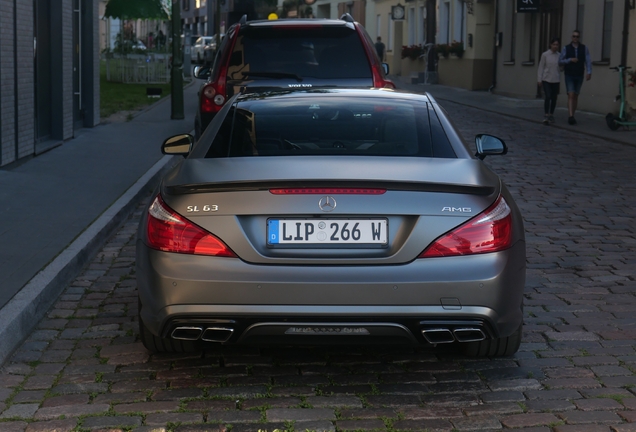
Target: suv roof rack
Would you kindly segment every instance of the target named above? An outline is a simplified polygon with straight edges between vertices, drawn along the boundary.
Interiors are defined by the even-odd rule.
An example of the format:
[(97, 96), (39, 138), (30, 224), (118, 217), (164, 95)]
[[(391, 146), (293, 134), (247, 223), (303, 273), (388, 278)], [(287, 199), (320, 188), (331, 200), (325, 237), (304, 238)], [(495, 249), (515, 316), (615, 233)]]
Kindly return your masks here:
[(340, 19), (345, 21), (347, 22), (354, 23), (355, 21), (352, 16), (348, 13), (344, 13), (340, 18)]

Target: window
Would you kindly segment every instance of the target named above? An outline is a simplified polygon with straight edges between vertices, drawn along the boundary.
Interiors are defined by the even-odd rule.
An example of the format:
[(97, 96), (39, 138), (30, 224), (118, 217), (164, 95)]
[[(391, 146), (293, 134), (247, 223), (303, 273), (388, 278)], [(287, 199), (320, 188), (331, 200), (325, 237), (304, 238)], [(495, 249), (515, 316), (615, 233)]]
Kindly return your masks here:
[(612, 25), (613, 15), (613, 0), (605, 0), (604, 3), (603, 31), (602, 52), (601, 57), (602, 61), (610, 62), (611, 46)]
[(283, 28), (282, 26), (277, 28), (253, 26), (244, 28), (235, 45), (228, 75), (229, 80), (244, 80), (246, 71), (255, 73), (249, 78), (255, 80), (272, 79), (271, 74), (293, 74), (303, 77), (308, 76), (317, 78), (334, 79), (372, 78), (372, 72), (363, 46), (356, 32), (346, 27)]
[(510, 35), (510, 41), (509, 62), (515, 62), (516, 40), (516, 35), (517, 27), (516, 23), (517, 19), (517, 13), (513, 4), (511, 9), (510, 30), (511, 28)]
[(423, 5), (418, 8), (418, 13), (417, 20), (418, 24), (417, 29), (417, 43), (424, 43), (425, 39), (425, 35), (424, 30), (425, 27), (424, 14), (425, 9)]
[(187, 11), (189, 10), (190, 6), (190, 0), (182, 0), (182, 10)]
[(587, 0), (578, 0), (577, 15), (577, 21), (575, 29), (576, 28), (577, 29), (583, 34), (584, 30), (584, 25), (585, 5), (585, 1)]
[(394, 24), (393, 22), (391, 13), (388, 13), (388, 28), (387, 47), (387, 51), (392, 51), (393, 43)]
[(453, 41), (464, 42), (465, 34), (465, 7), (466, 3), (461, 0), (455, 0), (454, 16), (453, 25)]
[(535, 62), (535, 50), (536, 28), (536, 14), (532, 13), (526, 13), (526, 24), (528, 29), (525, 33), (529, 35), (528, 52), (528, 62)]
[(441, 5), (440, 10), (439, 39), (440, 43), (446, 43), (446, 44), (451, 42), (450, 37), (450, 1), (446, 1)]
[(416, 45), (416, 26), (415, 13), (415, 9), (416, 8), (412, 7), (408, 9), (408, 46)]
[(313, 94), (306, 97), (276, 99), (257, 96), (245, 98), (230, 109), (205, 156), (209, 158), (269, 156), (352, 156), (454, 157), (449, 141), (432, 142), (427, 103), (415, 103), (410, 100), (397, 101), (371, 97), (357, 98)]

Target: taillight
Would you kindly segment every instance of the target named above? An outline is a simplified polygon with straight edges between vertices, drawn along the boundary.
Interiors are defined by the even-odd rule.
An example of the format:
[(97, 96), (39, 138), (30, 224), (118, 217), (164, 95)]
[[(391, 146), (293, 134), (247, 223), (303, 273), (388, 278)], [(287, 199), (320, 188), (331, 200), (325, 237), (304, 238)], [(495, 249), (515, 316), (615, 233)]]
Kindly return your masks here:
[(385, 88), (396, 89), (395, 84), (391, 81), (383, 77), (383, 73), (381, 71), (382, 66), (377, 64), (372, 64), (373, 84), (374, 88)]
[(510, 208), (502, 196), (489, 208), (459, 227), (435, 240), (418, 258), (442, 257), (464, 255), (487, 253), (499, 251), (510, 248), (512, 239), (512, 218)]
[(167, 206), (160, 196), (157, 196), (148, 211), (147, 228), (147, 241), (149, 247), (163, 251), (187, 254), (206, 255), (221, 257), (238, 257), (222, 241), (202, 228), (190, 222)]
[(201, 106), (201, 111), (207, 113), (217, 113), (222, 107), (225, 102), (225, 96), (217, 88), (214, 84), (208, 84), (202, 89)]
[(338, 194), (361, 195), (378, 195), (386, 193), (386, 189), (363, 188), (282, 188), (278, 189), (271, 189), (269, 190), (271, 194), (280, 195), (307, 194)]

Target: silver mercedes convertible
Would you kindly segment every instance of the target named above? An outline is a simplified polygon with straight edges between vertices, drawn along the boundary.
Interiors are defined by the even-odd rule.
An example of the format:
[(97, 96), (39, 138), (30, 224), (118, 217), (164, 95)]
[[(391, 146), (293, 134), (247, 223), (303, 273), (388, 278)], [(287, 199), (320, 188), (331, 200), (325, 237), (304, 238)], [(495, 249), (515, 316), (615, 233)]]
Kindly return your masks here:
[(489, 134), (475, 136), (474, 149), (463, 141), (433, 97), (378, 89), (323, 89), (234, 95), (196, 143), (190, 134), (167, 138), (161, 149), (166, 154), (184, 156), (164, 177), (140, 223), (137, 244), (137, 270), (140, 334), (145, 347), (152, 351), (183, 352), (202, 349), (211, 344), (456, 344), (467, 356), (512, 356), (519, 348), (522, 331), (526, 254), (522, 217), (503, 181), (482, 161), (487, 156), (507, 153), (505, 142)]

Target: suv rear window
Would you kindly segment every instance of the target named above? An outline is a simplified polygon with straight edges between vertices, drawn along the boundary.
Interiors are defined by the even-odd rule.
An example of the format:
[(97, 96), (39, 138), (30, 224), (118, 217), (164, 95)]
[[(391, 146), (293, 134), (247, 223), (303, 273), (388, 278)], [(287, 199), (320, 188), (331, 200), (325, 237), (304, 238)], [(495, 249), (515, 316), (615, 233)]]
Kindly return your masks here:
[(263, 78), (272, 78), (271, 73), (279, 73), (295, 75), (301, 78), (308, 77), (331, 79), (364, 78), (372, 79), (372, 72), (361, 40), (356, 31), (347, 27), (319, 26), (303, 27), (269, 27), (250, 27), (242, 28), (238, 36), (230, 61), (228, 79), (232, 80), (259, 79), (259, 72)]
[(429, 105), (425, 103), (415, 103), (411, 100), (400, 100), (370, 97), (353, 98), (349, 95), (322, 97), (316, 93), (309, 93), (302, 97), (271, 97), (265, 100), (258, 100), (258, 96), (246, 97), (229, 110), (206, 156), (210, 158), (223, 157), (311, 155), (415, 156), (424, 157), (455, 157), (449, 141), (432, 144), (429, 120)]

